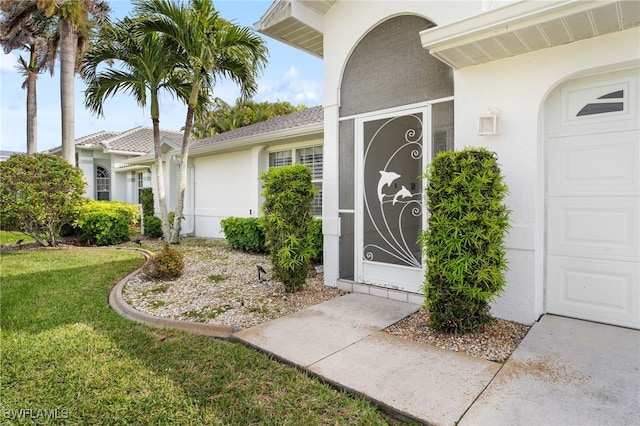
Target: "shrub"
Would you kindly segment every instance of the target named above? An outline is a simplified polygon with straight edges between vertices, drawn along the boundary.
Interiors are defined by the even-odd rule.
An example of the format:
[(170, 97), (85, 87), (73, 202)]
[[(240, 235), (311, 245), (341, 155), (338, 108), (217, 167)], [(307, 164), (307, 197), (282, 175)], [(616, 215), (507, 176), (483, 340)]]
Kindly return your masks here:
[(428, 180), (427, 191), (429, 218), (429, 225), (420, 238), (427, 257), (427, 270), (423, 289), (425, 293), (425, 304), (430, 316), (430, 326), (441, 331), (460, 333), (476, 330), (481, 324), (490, 322), (489, 303), (494, 297), (502, 292), (505, 282), (503, 273), (507, 268), (503, 239), (508, 228), (508, 210), (502, 201), (508, 190), (501, 175), (495, 154), (483, 148), (469, 148), (459, 151), (441, 153), (436, 156), (425, 176)]
[(311, 170), (306, 166), (299, 164), (272, 169), (262, 175), (265, 201), (263, 205), (267, 246), (276, 278), (283, 282), (285, 289), (289, 292), (293, 292), (303, 287), (308, 271), (310, 262), (316, 253), (313, 243), (313, 230), (314, 218), (311, 212), (311, 204), (315, 194), (315, 188), (311, 181)]
[(136, 224), (139, 219), (139, 210), (138, 206), (118, 201), (104, 201), (88, 200), (78, 211), (78, 216), (74, 223), (74, 227), (78, 230), (80, 238), (89, 243), (101, 246), (106, 245), (120, 244), (130, 239), (129, 228), (129, 224)]
[(154, 198), (153, 191), (151, 187), (146, 187), (141, 189), (141, 195), (142, 213), (143, 217), (154, 216), (155, 211), (154, 210)]
[(151, 238), (159, 238), (163, 237), (162, 224), (162, 220), (155, 216), (144, 216), (144, 235), (145, 235)]
[(20, 231), (32, 237), (42, 246), (57, 245), (57, 238), (63, 225), (72, 221), (76, 210), (83, 202), (83, 195), (86, 184), (81, 170), (71, 165), (59, 157), (45, 154), (34, 154), (30, 155), (15, 155), (0, 164), (0, 225), (3, 230)]
[(323, 263), (323, 240), (322, 223), (322, 219), (314, 218), (312, 229), (312, 239), (314, 251), (314, 254), (311, 261), (317, 263)]
[(264, 220), (261, 218), (252, 218), (230, 217), (221, 221), (222, 229), (229, 244), (232, 248), (243, 251), (257, 253), (262, 253), (266, 251), (265, 241)]
[(161, 253), (155, 255), (145, 267), (144, 273), (148, 276), (155, 279), (173, 279), (177, 278), (181, 275), (184, 268), (184, 261), (180, 253), (166, 244)]

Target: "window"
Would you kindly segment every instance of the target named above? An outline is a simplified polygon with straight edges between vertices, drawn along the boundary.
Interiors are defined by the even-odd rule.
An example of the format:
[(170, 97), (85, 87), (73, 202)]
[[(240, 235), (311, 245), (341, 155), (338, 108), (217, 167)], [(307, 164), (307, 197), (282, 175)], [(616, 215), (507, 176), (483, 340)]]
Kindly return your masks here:
[(323, 150), (322, 146), (279, 151), (269, 153), (269, 168), (275, 168), (293, 164), (294, 157), (295, 163), (304, 164), (311, 168), (312, 174), (312, 182), (316, 188), (317, 192), (312, 204), (312, 213), (317, 216), (322, 216), (322, 187), (323, 165)]
[(110, 178), (108, 170), (101, 166), (96, 166), (96, 199), (101, 200), (110, 201)]
[(618, 90), (599, 97), (594, 101), (584, 106), (577, 114), (577, 116), (582, 116), (624, 111), (624, 90)]
[(144, 176), (143, 172), (138, 172), (137, 175), (138, 203), (142, 205), (142, 189), (144, 188), (143, 184), (144, 180)]
[(292, 153), (290, 149), (286, 151), (273, 152), (269, 154), (269, 168), (273, 168), (286, 166), (292, 164)]

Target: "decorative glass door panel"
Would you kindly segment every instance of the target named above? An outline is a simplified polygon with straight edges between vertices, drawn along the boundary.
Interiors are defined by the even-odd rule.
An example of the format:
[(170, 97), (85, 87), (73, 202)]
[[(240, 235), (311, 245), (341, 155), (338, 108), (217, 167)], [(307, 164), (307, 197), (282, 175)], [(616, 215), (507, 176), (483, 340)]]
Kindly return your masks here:
[(362, 139), (361, 188), (362, 203), (361, 218), (360, 281), (418, 293), (423, 279), (422, 268), (422, 252), (417, 240), (424, 226), (422, 173), (424, 156), (423, 141), (425, 130), (424, 117), (428, 117), (424, 110), (407, 114), (362, 121), (361, 134)]

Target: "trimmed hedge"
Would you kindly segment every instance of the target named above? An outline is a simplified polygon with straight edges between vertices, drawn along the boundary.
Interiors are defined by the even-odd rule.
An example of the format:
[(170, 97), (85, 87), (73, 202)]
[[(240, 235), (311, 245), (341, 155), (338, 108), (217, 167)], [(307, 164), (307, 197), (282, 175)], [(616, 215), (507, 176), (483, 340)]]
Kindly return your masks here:
[(153, 238), (159, 238), (163, 237), (162, 224), (162, 220), (155, 216), (144, 216), (144, 235)]
[(118, 201), (104, 201), (88, 200), (78, 211), (78, 216), (73, 225), (79, 232), (79, 237), (83, 240), (90, 244), (101, 246), (118, 244), (130, 240), (129, 225), (136, 225), (139, 220), (139, 206), (133, 205)]
[(509, 225), (509, 211), (502, 202), (508, 191), (498, 166), (496, 154), (484, 148), (467, 148), (459, 151), (442, 152), (436, 156), (425, 176), (429, 180), (426, 190), (428, 202), (429, 221), (428, 228), (421, 234), (421, 242), (427, 258), (427, 270), (423, 287), (425, 294), (425, 305), (429, 312), (430, 326), (437, 330), (456, 333), (473, 332), (482, 324), (490, 322), (489, 302), (502, 292), (505, 282), (504, 273), (507, 269), (504, 244), (504, 238)]
[(235, 249), (247, 252), (260, 253), (264, 253), (266, 250), (264, 224), (263, 218), (252, 218), (230, 217), (221, 221), (222, 229), (230, 246)]
[(305, 283), (311, 260), (316, 254), (313, 242), (313, 231), (314, 217), (311, 211), (311, 206), (316, 190), (313, 184), (310, 168), (300, 163), (289, 166), (271, 169), (262, 175), (265, 200), (263, 206), (266, 237), (270, 257), (274, 270), (274, 276), (283, 283), (287, 292), (294, 292), (300, 289)]
[[(221, 220), (222, 229), (229, 244), (232, 248), (246, 252), (259, 253), (266, 253), (267, 251), (264, 227), (264, 221), (263, 217), (255, 218), (231, 217)], [(323, 244), (322, 219), (314, 218), (312, 229), (312, 237), (314, 252), (311, 261), (315, 263), (323, 263)]]

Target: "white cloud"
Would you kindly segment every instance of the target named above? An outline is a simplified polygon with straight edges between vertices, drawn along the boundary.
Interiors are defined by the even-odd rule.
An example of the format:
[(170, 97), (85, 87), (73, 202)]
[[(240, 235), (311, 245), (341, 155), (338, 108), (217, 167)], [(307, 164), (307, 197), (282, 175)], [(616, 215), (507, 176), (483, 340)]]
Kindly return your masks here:
[(17, 73), (16, 67), (18, 59), (18, 55), (13, 53), (5, 54), (4, 51), (0, 51), (0, 72)]
[(319, 104), (321, 102), (320, 95), (322, 84), (321, 80), (308, 79), (301, 75), (299, 70), (295, 66), (291, 66), (279, 80), (267, 79), (260, 81), (258, 92), (256, 98), (259, 101), (268, 101), (272, 102), (279, 101), (286, 101), (295, 104), (303, 103), (310, 106)]

